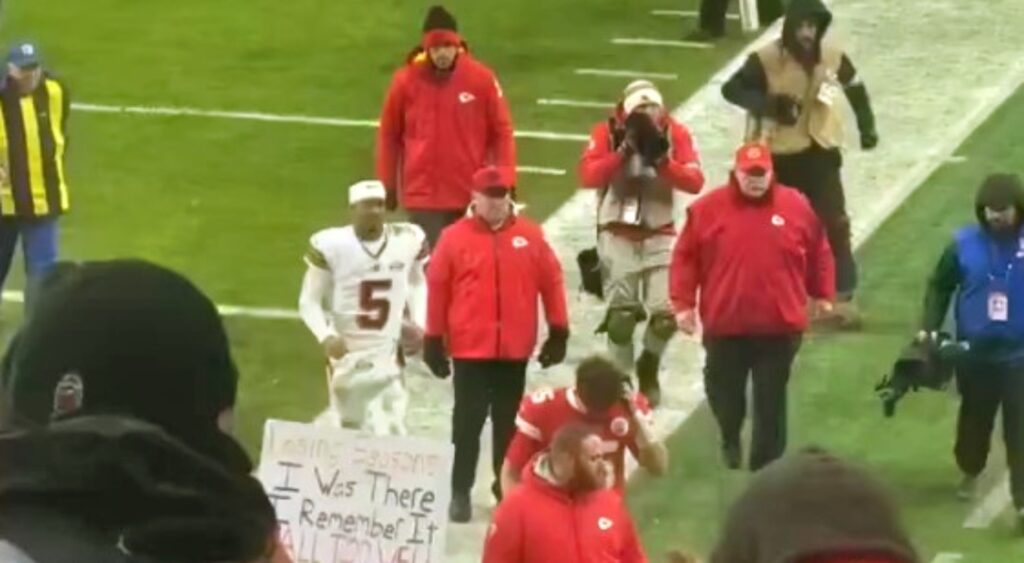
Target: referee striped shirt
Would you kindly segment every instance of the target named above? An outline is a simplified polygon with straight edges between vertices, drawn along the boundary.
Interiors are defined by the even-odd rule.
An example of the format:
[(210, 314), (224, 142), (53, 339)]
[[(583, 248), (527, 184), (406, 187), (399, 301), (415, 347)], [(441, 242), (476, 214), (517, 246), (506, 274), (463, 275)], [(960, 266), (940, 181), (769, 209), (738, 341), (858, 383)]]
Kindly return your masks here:
[(8, 80), (0, 91), (0, 108), (2, 112), (0, 123), (0, 160), (7, 172), (7, 181), (0, 183), (0, 217), (39, 218), (59, 215), (69, 210), (68, 189), (65, 176), (66, 127), (70, 106), (70, 100), (65, 86), (45, 72), (36, 89), (27, 95), (21, 95), (12, 81)]

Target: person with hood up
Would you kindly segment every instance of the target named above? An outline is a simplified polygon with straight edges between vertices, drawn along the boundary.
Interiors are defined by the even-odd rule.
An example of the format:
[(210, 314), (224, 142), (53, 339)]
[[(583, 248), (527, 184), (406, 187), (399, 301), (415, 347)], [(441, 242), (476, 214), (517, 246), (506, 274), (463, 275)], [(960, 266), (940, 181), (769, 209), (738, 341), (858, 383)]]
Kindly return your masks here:
[(771, 464), (753, 479), (746, 490), (729, 510), (717, 544), (710, 558), (710, 563), (917, 563), (921, 560), (910, 540), (892, 495), (878, 480), (866, 471), (817, 448), (809, 448)]
[[(688, 130), (665, 110), (662, 95), (651, 82), (639, 80), (628, 84), (611, 118), (595, 126), (579, 164), (580, 185), (598, 192), (598, 254), (603, 287), (602, 296), (608, 303), (606, 317), (599, 330), (607, 333), (610, 356), (628, 373), (635, 367), (640, 390), (655, 408), (660, 402), (659, 370), (661, 358), (676, 329), (668, 297), (668, 266), (675, 234), (675, 193), (699, 193), (705, 181), (695, 144)], [(634, 349), (634, 331), (646, 320), (642, 351), (638, 358)]]
[(555, 434), (549, 450), (538, 454), (523, 471), (523, 484), (512, 491), (496, 509), (484, 544), (483, 563), (547, 563), (554, 560), (564, 563), (612, 562), (619, 563), (645, 563), (647, 559), (641, 546), (632, 520), (621, 496), (605, 486), (609, 477), (607, 463), (603, 460), (602, 440), (596, 431), (583, 424), (573, 423), (562, 428)]
[(742, 463), (741, 432), (747, 409), (746, 398), (747, 380), (753, 379), (753, 433), (749, 467), (758, 470), (784, 453), (787, 437), (787, 386), (792, 366), (808, 324), (809, 299), (817, 314), (828, 314), (834, 294), (834, 265), (823, 227), (804, 196), (795, 189), (782, 185), (775, 175), (767, 146), (752, 143), (741, 146), (736, 155), (735, 167), (727, 185), (704, 196), (689, 207), (687, 220), (675, 247), (671, 265), (670, 294), (679, 327), (686, 334), (696, 334), (699, 321), (703, 326), (703, 342), (706, 352), (705, 387), (710, 407), (720, 426), (723, 458), (729, 468), (738, 469)]
[(460, 35), (454, 17), (440, 5), (429, 8), (424, 24), (422, 42), (410, 55), (406, 64), (395, 73), (383, 107), (377, 139), (376, 170), (378, 178), (388, 190), (387, 208), (392, 211), (400, 204), (409, 214), (410, 220), (423, 228), (432, 247), (436, 243), (443, 228), (461, 218), (470, 202), (473, 174), (482, 167), (492, 165), (515, 170), (516, 154), (511, 118), (507, 102), (494, 72), (472, 56)]
[(0, 551), (34, 563), (254, 563), (291, 561), (278, 541), (274, 511), (260, 483), (250, 476), (253, 463), (230, 435), (238, 381), (224, 328), (214, 304), (183, 276), (146, 262), (123, 260), (58, 266), (40, 285), (40, 298), (8, 350), (3, 363), (0, 415)]
[(536, 347), (538, 335), (538, 308), (542, 305), (549, 332), (537, 358), (543, 369), (564, 361), (569, 333), (566, 297), (561, 266), (539, 225), (516, 213), (510, 194), (513, 175), (510, 170), (492, 167), (481, 169), (474, 177), (474, 192), (469, 214), (444, 231), (427, 268), (427, 317), (422, 358), (434, 375), (444, 379), (453, 373), (454, 401), (452, 416), (452, 442), (455, 447), (451, 481), (452, 493), (449, 516), (452, 522), (466, 523), (472, 518), (471, 496), (480, 450), (480, 433), (489, 415), (492, 423), (492, 463), (495, 479), (491, 490), (497, 499), (501, 499), (500, 473), (504, 457), (515, 432), (515, 416), (525, 388), (526, 366)]
[(852, 251), (850, 225), (840, 173), (842, 163), (843, 115), (838, 94), (845, 93), (855, 113), (862, 149), (874, 149), (879, 141), (868, 93), (851, 60), (833, 41), (823, 39), (832, 21), (832, 15), (821, 0), (793, 0), (787, 7), (781, 38), (751, 54), (744, 65), (721, 88), (726, 99), (748, 111), (756, 125), (749, 134), (753, 140), (762, 140), (770, 145), (779, 182), (798, 189), (806, 195), (826, 228), (836, 264), (836, 283), (839, 300), (828, 324), (841, 329), (857, 329), (861, 323), (860, 315), (853, 302), (857, 281), (857, 271)]
[(1022, 532), (1024, 528), (1024, 189), (1017, 174), (993, 174), (985, 179), (977, 194), (975, 205), (977, 224), (961, 228), (946, 248), (929, 280), (919, 340), (935, 339), (956, 294), (954, 315), (958, 340), (966, 342), (968, 349), (957, 365), (957, 383), (961, 399), (954, 456), (963, 476), (958, 493), (964, 500), (973, 499), (979, 476), (986, 466), (996, 414), (1002, 408), (1002, 422), (1012, 497)]

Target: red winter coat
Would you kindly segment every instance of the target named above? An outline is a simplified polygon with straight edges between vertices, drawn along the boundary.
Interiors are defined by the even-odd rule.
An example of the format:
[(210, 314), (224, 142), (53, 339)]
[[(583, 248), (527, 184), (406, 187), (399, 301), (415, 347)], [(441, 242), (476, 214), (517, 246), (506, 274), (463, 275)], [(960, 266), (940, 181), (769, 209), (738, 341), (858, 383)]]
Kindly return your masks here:
[(399, 190), (401, 205), (407, 209), (465, 209), (470, 201), (472, 175), (479, 169), (490, 164), (514, 168), (516, 159), (512, 125), (508, 106), (493, 71), (464, 51), (459, 54), (453, 72), (443, 75), (436, 73), (425, 54), (417, 55), (394, 75), (382, 112), (377, 141), (376, 170), (378, 178), (390, 190)]
[[(699, 157), (689, 130), (675, 119), (668, 116), (667, 120), (671, 150), (669, 157), (658, 169), (659, 176), (666, 180), (676, 189), (689, 193), (699, 193), (705, 180), (700, 164)], [(578, 172), (582, 186), (597, 189), (606, 187), (623, 164), (623, 157), (612, 147), (610, 123), (604, 122), (593, 127), (589, 144), (580, 160)], [(617, 113), (616, 122), (622, 124), (624, 118)]]
[(718, 336), (786, 334), (804, 332), (808, 326), (807, 307), (808, 296), (831, 300), (835, 294), (834, 261), (823, 227), (805, 197), (794, 189), (778, 184), (773, 185), (762, 200), (755, 201), (743, 197), (733, 179), (730, 184), (712, 192), (692, 204), (688, 210), (688, 218), (675, 246), (670, 267), (670, 298), (676, 312), (696, 308), (700, 291), (700, 317), (705, 335)]
[(560, 263), (544, 237), (540, 227), (526, 218), (514, 216), (496, 232), (478, 218), (471, 216), (464, 218), (443, 230), (428, 267), (428, 298), (426, 335), (447, 337), (448, 352), (453, 358), (523, 360), (529, 359), (536, 345), (538, 322), (538, 300), (542, 301), (548, 326), (568, 328), (566, 295)]
[(523, 484), (510, 492), (496, 508), (484, 547), (483, 563), (632, 563), (645, 563), (647, 559), (642, 549), (632, 520), (620, 494), (610, 490), (601, 490), (574, 497), (555, 485), (544, 474), (542, 457), (538, 457), (524, 473)]

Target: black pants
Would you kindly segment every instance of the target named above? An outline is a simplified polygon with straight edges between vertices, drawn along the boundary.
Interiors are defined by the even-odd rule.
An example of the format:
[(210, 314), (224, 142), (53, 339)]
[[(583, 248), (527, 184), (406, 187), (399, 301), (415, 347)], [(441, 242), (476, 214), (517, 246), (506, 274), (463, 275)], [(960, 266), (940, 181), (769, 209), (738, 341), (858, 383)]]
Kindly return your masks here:
[[(730, 0), (702, 0), (700, 7), (700, 28), (715, 35), (723, 35), (725, 31), (726, 15)], [(758, 7), (759, 19), (762, 27), (767, 26), (782, 15), (783, 9), (781, 0), (758, 0)]]
[(959, 369), (957, 376), (957, 385), (962, 398), (958, 419), (955, 455), (958, 466), (965, 474), (977, 476), (986, 466), (997, 411), (1002, 408), (1003, 435), (1010, 475), (1011, 492), (1015, 506), (1019, 509), (1024, 508), (1024, 367), (990, 366), (972, 366)]
[(431, 248), (435, 247), (440, 235), (441, 231), (464, 216), (466, 210), (408, 210), (409, 220), (423, 229)]
[(492, 462), (495, 474), (494, 492), (499, 492), (500, 471), (507, 450), (515, 431), (515, 419), (525, 388), (525, 375), (527, 363), (523, 361), (477, 360), (457, 360), (453, 361), (455, 401), (452, 418), (452, 442), (455, 448), (452, 476), (452, 491), (458, 493), (470, 493), (475, 481), (475, 475), (480, 449), (480, 433), (489, 414), (491, 418), (493, 442)]
[(724, 446), (738, 445), (747, 410), (746, 399), (747, 380), (752, 376), (753, 386), (753, 424), (749, 466), (754, 472), (780, 456), (785, 452), (787, 437), (787, 386), (793, 362), (802, 340), (801, 335), (780, 335), (772, 336), (705, 337), (704, 344), (706, 352), (705, 387), (709, 405), (719, 425)]
[(778, 180), (783, 184), (796, 188), (806, 195), (819, 218), (825, 227), (835, 260), (836, 270), (836, 289), (841, 300), (851, 298), (857, 286), (857, 270), (852, 250), (850, 220), (845, 209), (845, 197), (840, 175), (842, 156), (838, 150), (827, 150), (814, 145), (810, 149), (790, 155), (772, 155)]

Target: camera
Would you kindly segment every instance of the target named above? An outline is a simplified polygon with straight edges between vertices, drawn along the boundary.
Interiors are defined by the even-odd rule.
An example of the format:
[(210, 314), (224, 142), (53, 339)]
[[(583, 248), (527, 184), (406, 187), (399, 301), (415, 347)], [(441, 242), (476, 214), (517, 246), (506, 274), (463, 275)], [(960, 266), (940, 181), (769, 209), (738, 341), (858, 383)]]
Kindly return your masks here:
[(883, 413), (886, 417), (894, 417), (899, 401), (910, 391), (916, 392), (921, 389), (944, 390), (952, 379), (956, 364), (969, 349), (968, 343), (956, 340), (946, 333), (938, 333), (922, 341), (915, 341), (906, 347), (894, 364), (891, 374), (885, 375), (875, 387), (876, 396), (882, 401)]

